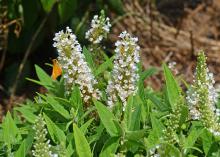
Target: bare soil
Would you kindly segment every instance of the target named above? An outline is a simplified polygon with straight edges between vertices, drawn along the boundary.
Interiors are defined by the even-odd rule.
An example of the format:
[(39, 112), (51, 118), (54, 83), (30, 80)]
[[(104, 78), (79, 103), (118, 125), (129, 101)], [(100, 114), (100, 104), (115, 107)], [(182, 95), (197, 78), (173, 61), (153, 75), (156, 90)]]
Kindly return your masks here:
[[(175, 71), (179, 77), (191, 83), (195, 69), (196, 54), (201, 50), (204, 50), (208, 58), (208, 64), (210, 71), (214, 73), (216, 84), (220, 84), (220, 1), (218, 0), (195, 1), (191, 2), (190, 0), (184, 1), (174, 0), (168, 1), (164, 0), (159, 3), (158, 0), (156, 5), (146, 1), (132, 0), (134, 1), (126, 1), (124, 7), (126, 14), (118, 18), (112, 15), (112, 19), (116, 19), (114, 24), (113, 31), (111, 38), (114, 42), (117, 39), (117, 35), (122, 31), (127, 30), (134, 35), (139, 37), (139, 41), (141, 48), (141, 52), (143, 65), (146, 69), (153, 65), (160, 69), (162, 63), (176, 62)], [(163, 81), (161, 72), (147, 81), (147, 84), (151, 86), (155, 89), (160, 89)]]

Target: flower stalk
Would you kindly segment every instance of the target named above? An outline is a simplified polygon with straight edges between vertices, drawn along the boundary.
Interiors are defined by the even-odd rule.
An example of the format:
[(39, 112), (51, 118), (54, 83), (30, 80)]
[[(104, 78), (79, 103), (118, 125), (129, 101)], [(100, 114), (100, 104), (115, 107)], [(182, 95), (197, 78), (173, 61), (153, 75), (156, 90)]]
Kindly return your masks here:
[(103, 10), (102, 11), (100, 16), (96, 15), (93, 18), (91, 22), (91, 28), (86, 32), (85, 37), (87, 39), (92, 43), (95, 44), (100, 44), (103, 39), (107, 38), (108, 33), (110, 32), (110, 28), (111, 26), (109, 17), (105, 17), (105, 14)]
[(140, 56), (139, 54), (140, 48), (137, 44), (138, 38), (133, 37), (128, 33), (125, 31), (118, 36), (122, 39), (115, 43), (116, 48), (115, 51), (116, 55), (115, 53), (114, 65), (112, 73), (112, 78), (109, 80), (106, 92), (107, 92), (108, 100), (108, 105), (113, 108), (114, 103), (119, 100), (122, 101), (124, 107), (122, 108), (124, 109), (126, 105), (126, 102), (129, 96), (132, 95), (136, 94), (138, 88), (137, 84), (139, 77), (137, 64), (140, 62)]
[(96, 79), (94, 77), (90, 68), (85, 60), (85, 56), (82, 53), (82, 49), (80, 45), (72, 31), (68, 26), (65, 31), (67, 32), (61, 31), (55, 34), (53, 47), (56, 47), (59, 55), (58, 60), (62, 68), (62, 70), (64, 74), (63, 76), (65, 81), (66, 95), (69, 96), (74, 87), (75, 86), (79, 86), (79, 88), (81, 92), (81, 96), (86, 104), (90, 103), (92, 98), (100, 99), (100, 91), (96, 88), (95, 87), (97, 83)]
[(45, 124), (46, 124), (41, 114), (37, 117), (35, 124), (33, 128), (35, 130), (35, 134), (34, 139), (35, 139), (34, 146), (34, 150), (32, 152), (34, 157), (51, 157), (52, 155), (51, 151), (50, 150), (51, 145), (49, 144), (50, 142), (50, 140), (47, 140), (46, 136), (47, 134), (47, 129), (45, 128)]
[(179, 100), (174, 106), (173, 110), (170, 114), (168, 118), (165, 122), (166, 127), (163, 132), (164, 134), (164, 140), (169, 143), (172, 144), (177, 144), (175, 143), (179, 144), (179, 140), (177, 134), (178, 128), (180, 127), (179, 123), (181, 116), (181, 110), (184, 104), (183, 102), (183, 98), (184, 97), (180, 96)]
[(213, 85), (215, 82), (213, 76), (213, 75), (209, 70), (206, 63), (206, 58), (204, 52), (200, 52), (197, 59), (196, 76), (196, 80), (195, 78), (194, 83), (190, 88), (187, 93), (187, 97), (186, 98), (188, 103), (191, 116), (193, 120), (201, 120), (201, 121), (206, 128), (212, 133), (217, 136), (219, 136), (220, 134), (220, 124), (218, 123), (219, 109), (216, 108), (216, 104), (218, 96), (218, 95)]
[(102, 41), (107, 38), (108, 33), (109, 34), (111, 26), (109, 17), (106, 17), (104, 11), (102, 10), (100, 14), (100, 16), (96, 15), (94, 15), (93, 20), (92, 18), (90, 29), (86, 32), (85, 37), (85, 38), (89, 40), (91, 44), (89, 46), (89, 50), (91, 51), (94, 62), (98, 65), (102, 64), (104, 61), (104, 56), (106, 55), (104, 51), (103, 52), (104, 47), (101, 44)]

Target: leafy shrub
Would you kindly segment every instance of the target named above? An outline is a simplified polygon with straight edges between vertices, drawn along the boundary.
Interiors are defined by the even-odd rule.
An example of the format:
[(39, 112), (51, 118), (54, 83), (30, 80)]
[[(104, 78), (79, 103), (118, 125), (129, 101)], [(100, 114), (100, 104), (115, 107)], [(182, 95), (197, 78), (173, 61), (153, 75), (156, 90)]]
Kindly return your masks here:
[[(4, 88), (4, 94), (8, 95), (13, 94), (16, 82), (18, 75), (20, 75), (16, 93), (19, 94), (23, 91), (24, 86), (27, 87), (27, 81), (25, 81), (25, 77), (34, 77), (33, 71), (34, 67), (33, 62), (42, 65), (51, 58), (52, 58), (57, 54), (51, 46), (51, 39), (55, 30), (59, 29), (67, 25), (72, 29), (81, 42), (85, 42), (84, 38), (84, 34), (87, 28), (86, 24), (91, 15), (102, 9), (104, 9), (109, 15), (110, 11), (119, 14), (124, 14), (122, 0), (93, 0), (95, 1), (87, 0), (30, 0), (0, 0), (0, 41), (0, 55), (1, 61), (0, 66), (1, 84)], [(19, 68), (19, 66), (24, 65), (24, 68)]]
[[(2, 156), (13, 156), (17, 157), (28, 156), (44, 157), (49, 156), (56, 156), (63, 157), (74, 156), (85, 157), (98, 156), (102, 157), (127, 156), (171, 157), (216, 156), (220, 156), (219, 145), (219, 134), (220, 127), (218, 121), (219, 111), (216, 106), (217, 102), (217, 94), (213, 86), (214, 81), (212, 75), (208, 71), (205, 56), (203, 52), (199, 52), (194, 84), (188, 88), (188, 92), (184, 92), (179, 85), (179, 80), (174, 77), (170, 69), (164, 63), (163, 68), (165, 79), (165, 86), (163, 90), (158, 92), (148, 87), (144, 87), (144, 80), (157, 72), (154, 67), (144, 71), (142, 70), (139, 55), (140, 48), (137, 44), (138, 40), (125, 31), (120, 34), (120, 40), (116, 42), (115, 55), (111, 58), (102, 53), (104, 50), (99, 43), (106, 37), (107, 29), (102, 29), (105, 25), (101, 27), (92, 27), (92, 31), (86, 35), (99, 39), (97, 43), (93, 43), (92, 39), (89, 48), (81, 47), (76, 37), (69, 28), (56, 34), (54, 40), (54, 45), (57, 49), (59, 54), (58, 60), (62, 70), (63, 74), (59, 80), (54, 80), (42, 69), (36, 65), (36, 72), (39, 80), (30, 80), (45, 87), (49, 91), (45, 94), (38, 93), (34, 101), (27, 101), (26, 103), (14, 108), (12, 115), (9, 111), (1, 124), (0, 135), (0, 152)], [(101, 57), (101, 62), (94, 57)], [(95, 25), (101, 23), (95, 21)], [(105, 34), (102, 38), (98, 36)], [(100, 18), (95, 18), (95, 20), (100, 20)]]

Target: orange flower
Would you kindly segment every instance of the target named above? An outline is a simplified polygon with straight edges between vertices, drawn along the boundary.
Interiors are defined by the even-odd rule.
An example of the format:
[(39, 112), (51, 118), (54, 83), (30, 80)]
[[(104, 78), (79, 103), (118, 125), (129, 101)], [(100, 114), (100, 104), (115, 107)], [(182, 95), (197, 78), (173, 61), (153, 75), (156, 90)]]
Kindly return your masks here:
[(53, 65), (52, 76), (51, 76), (53, 80), (57, 80), (55, 79), (60, 76), (62, 74), (62, 70), (59, 63), (58, 63), (57, 59), (53, 59), (52, 62), (53, 60)]

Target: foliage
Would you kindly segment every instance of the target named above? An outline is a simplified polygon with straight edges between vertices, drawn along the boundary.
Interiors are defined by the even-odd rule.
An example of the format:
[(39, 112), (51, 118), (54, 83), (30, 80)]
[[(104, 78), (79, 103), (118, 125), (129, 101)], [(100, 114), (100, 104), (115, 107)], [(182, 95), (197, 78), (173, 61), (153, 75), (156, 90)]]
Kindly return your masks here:
[(87, 28), (86, 24), (90, 16), (102, 9), (109, 13), (109, 10), (118, 14), (123, 14), (123, 9), (121, 0), (110, 0), (112, 1), (96, 0), (92, 1), (86, 0), (30, 0), (0, 0), (0, 18), (1, 16), (0, 25), (0, 50), (5, 49), (5, 57), (2, 52), (0, 56), (3, 65), (0, 69), (1, 76), (5, 76), (0, 80), (3, 80), (3, 87), (9, 92), (10, 88), (14, 83), (18, 70), (19, 65), (23, 58), (27, 53), (28, 49), (30, 49), (23, 71), (18, 83), (18, 91), (22, 91), (22, 86), (26, 84), (25, 77), (33, 77), (33, 63), (44, 64), (44, 62), (49, 62), (48, 58), (56, 58), (56, 53), (52, 46), (52, 36), (56, 30), (69, 25), (82, 42), (86, 42), (84, 39), (84, 34)]
[[(50, 156), (69, 157), (73, 156), (86, 157), (112, 157), (116, 156), (141, 157), (143, 156), (152, 157), (160, 156), (165, 157), (184, 157), (203, 156), (214, 157), (219, 156), (219, 135), (210, 130), (207, 119), (193, 119), (189, 102), (185, 99), (186, 94), (179, 85), (179, 80), (175, 78), (170, 69), (163, 63), (163, 68), (165, 80), (165, 85), (163, 90), (159, 91), (155, 91), (149, 87), (144, 87), (144, 81), (156, 72), (155, 68), (150, 68), (147, 70), (143, 70), (140, 65), (138, 55), (136, 59), (134, 53), (139, 53), (136, 43), (137, 39), (132, 37), (125, 32), (120, 35), (126, 41), (120, 41), (116, 46), (116, 52), (120, 53), (120, 58), (116, 55), (111, 58), (105, 55), (103, 63), (95, 62), (90, 50), (85, 47), (82, 49), (74, 36), (69, 29), (65, 32), (60, 31), (57, 35), (63, 39), (54, 41), (58, 42), (54, 45), (59, 51), (59, 57), (70, 57), (64, 60), (58, 59), (63, 69), (63, 74), (60, 79), (54, 80), (40, 67), (36, 65), (35, 69), (39, 80), (28, 79), (48, 89), (46, 94), (37, 93), (34, 101), (29, 101), (14, 108), (12, 112), (8, 112), (3, 121), (0, 127), (0, 154), (3, 156), (37, 156), (36, 152), (41, 152), (39, 143), (45, 146), (45, 148)], [(132, 79), (132, 89), (129, 93), (123, 100), (119, 97), (109, 106), (108, 99), (110, 95), (105, 93), (110, 79), (122, 79), (113, 73), (106, 77), (113, 69), (124, 71), (123, 76), (123, 89), (127, 91), (126, 84)], [(199, 85), (206, 85), (205, 72), (207, 70), (204, 53), (200, 53), (198, 58), (196, 87), (201, 88), (206, 92), (199, 93), (198, 98), (201, 94), (204, 101), (195, 101), (199, 108), (203, 109), (198, 111), (203, 114), (206, 106), (213, 101), (208, 101), (212, 88), (206, 89)], [(90, 79), (82, 77), (85, 82), (75, 81), (85, 74), (91, 75), (98, 80), (97, 84), (91, 84), (100, 90), (100, 97), (94, 96), (84, 90), (85, 83), (91, 83)], [(86, 69), (80, 65), (68, 66), (65, 70), (66, 60), (71, 59), (71, 53), (78, 53), (81, 64), (85, 65)], [(72, 77), (72, 71), (77, 79), (71, 81), (71, 88), (68, 88), (69, 94), (65, 94), (67, 87), (66, 81)], [(209, 109), (208, 111), (211, 115), (215, 114), (214, 110)], [(113, 84), (115, 90), (120, 89), (117, 84)], [(88, 94), (90, 95), (90, 99), (86, 100), (83, 98)], [(96, 50), (105, 51), (100, 45)], [(134, 64), (130, 70), (128, 62)], [(218, 123), (217, 118), (211, 123)], [(138, 62), (130, 62), (133, 58)], [(135, 77), (127, 77), (135, 73)], [(204, 80), (200, 79), (201, 73)], [(118, 68), (116, 63), (120, 63)], [(208, 82), (210, 87), (212, 82)], [(64, 55), (63, 52), (69, 52)], [(77, 63), (73, 60), (73, 64)]]

